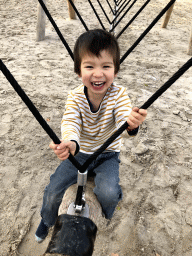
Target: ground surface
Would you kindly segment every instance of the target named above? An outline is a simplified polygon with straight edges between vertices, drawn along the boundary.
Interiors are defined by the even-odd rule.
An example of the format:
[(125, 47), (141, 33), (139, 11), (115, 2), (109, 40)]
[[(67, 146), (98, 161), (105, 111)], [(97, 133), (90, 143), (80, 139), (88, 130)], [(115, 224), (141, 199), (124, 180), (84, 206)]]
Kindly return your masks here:
[[(117, 209), (110, 225), (103, 230), (99, 230), (95, 246), (94, 256), (128, 255), (133, 256), (188, 256), (192, 255), (192, 123), (192, 69), (189, 69), (181, 78), (148, 109), (148, 116), (146, 121), (142, 126), (138, 136), (130, 139), (123, 135), (124, 144), (122, 148), (120, 174), (124, 197)], [(0, 204), (0, 255), (41, 256), (45, 251), (50, 236), (41, 245), (37, 245), (34, 240), (34, 234), (40, 219), (39, 213), (41, 208), (43, 191), (59, 162), (53, 153), (48, 147), (50, 140), (0, 71)], [(0, 7), (0, 57), (57, 135), (60, 136), (60, 124), (68, 91), (81, 83), (73, 72), (73, 62), (51, 25), (47, 20), (46, 37), (42, 42), (36, 42), (37, 1), (11, 0), (2, 0)], [(190, 57), (187, 53), (188, 44), (192, 22), (191, 18), (192, 10), (191, 0), (177, 0), (167, 29), (160, 29), (163, 17), (145, 38), (126, 59), (122, 64), (116, 83), (126, 86), (133, 105), (140, 106), (184, 64)], [(119, 39), (122, 55), (136, 40), (168, 2), (168, 0), (152, 0), (146, 8)], [(62, 0), (55, 0), (54, 3), (48, 0), (48, 8), (68, 43), (73, 48), (75, 40), (84, 30), (79, 20), (71, 21), (67, 20), (68, 16), (66, 2)], [(75, 0), (76, 4), (89, 28), (100, 27), (93, 12), (86, 1)], [(124, 27), (144, 1), (138, 1), (123, 21), (117, 31)], [(107, 28), (109, 27), (103, 15), (100, 15)], [(102, 1), (107, 11), (106, 1)], [(97, 10), (101, 12), (94, 0)]]

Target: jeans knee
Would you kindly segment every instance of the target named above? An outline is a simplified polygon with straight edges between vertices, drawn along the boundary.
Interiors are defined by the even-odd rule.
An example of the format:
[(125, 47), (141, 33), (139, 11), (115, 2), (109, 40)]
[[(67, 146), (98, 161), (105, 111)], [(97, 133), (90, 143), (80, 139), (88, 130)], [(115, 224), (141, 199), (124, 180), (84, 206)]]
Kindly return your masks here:
[(57, 192), (53, 190), (49, 188), (49, 190), (46, 186), (44, 193), (44, 201), (51, 206), (54, 205), (58, 204), (62, 199), (63, 193), (59, 192), (61, 193), (55, 193)]
[(122, 196), (121, 188), (119, 187), (120, 188), (115, 188), (111, 186), (107, 186), (100, 188), (100, 190), (95, 189), (95, 191), (94, 191), (97, 196), (99, 201), (101, 201), (106, 204), (108, 205), (115, 204), (116, 204), (121, 200)]

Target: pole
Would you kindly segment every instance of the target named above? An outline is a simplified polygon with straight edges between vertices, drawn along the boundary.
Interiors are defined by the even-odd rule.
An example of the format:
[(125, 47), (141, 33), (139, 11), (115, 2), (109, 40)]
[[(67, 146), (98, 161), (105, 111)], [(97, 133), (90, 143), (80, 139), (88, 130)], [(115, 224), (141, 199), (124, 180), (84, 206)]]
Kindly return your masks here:
[(173, 4), (168, 10), (166, 13), (164, 20), (161, 27), (164, 28), (166, 28), (170, 19), (171, 14), (173, 10), (175, 2), (174, 4), (173, 2)]
[[(38, 4), (37, 15), (37, 19), (36, 34), (36, 40), (37, 42), (40, 41), (44, 40), (45, 36), (46, 15), (43, 9), (40, 4), (39, 2)], [(45, 5), (46, 5), (46, 0), (43, 0)]]
[(190, 55), (192, 55), (192, 25), (191, 27), (191, 31), (189, 43), (188, 50), (187, 54)]
[[(67, 0), (68, 10), (69, 15), (69, 19), (76, 19), (76, 14), (74, 10), (69, 1), (70, 0)], [(72, 0), (73, 2), (75, 1), (73, 0)]]

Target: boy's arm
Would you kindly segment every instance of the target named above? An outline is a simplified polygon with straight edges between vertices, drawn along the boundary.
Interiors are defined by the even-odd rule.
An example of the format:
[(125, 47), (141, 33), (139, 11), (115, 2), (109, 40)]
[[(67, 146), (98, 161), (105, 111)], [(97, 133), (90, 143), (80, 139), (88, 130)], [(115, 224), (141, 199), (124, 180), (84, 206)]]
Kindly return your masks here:
[(126, 89), (127, 88), (121, 87), (116, 96), (115, 101), (114, 115), (117, 128), (120, 128), (125, 122), (130, 114), (132, 110), (131, 102), (127, 94)]
[(61, 129), (62, 139), (65, 140), (75, 141), (75, 144), (76, 142), (78, 149), (80, 146), (80, 136), (82, 124), (80, 109), (78, 105), (73, 96), (72, 92), (70, 92), (68, 96), (67, 102), (65, 108), (66, 108), (61, 124)]
[(67, 102), (65, 108), (66, 109), (61, 123), (61, 129), (62, 139), (60, 144), (59, 145), (55, 144), (52, 142), (50, 143), (49, 147), (54, 150), (54, 152), (60, 160), (66, 160), (69, 156), (69, 154), (75, 155), (79, 152), (80, 144), (79, 145), (80, 140), (81, 124), (82, 122), (80, 116), (80, 111), (78, 105), (74, 99), (73, 97), (73, 93), (69, 91)]

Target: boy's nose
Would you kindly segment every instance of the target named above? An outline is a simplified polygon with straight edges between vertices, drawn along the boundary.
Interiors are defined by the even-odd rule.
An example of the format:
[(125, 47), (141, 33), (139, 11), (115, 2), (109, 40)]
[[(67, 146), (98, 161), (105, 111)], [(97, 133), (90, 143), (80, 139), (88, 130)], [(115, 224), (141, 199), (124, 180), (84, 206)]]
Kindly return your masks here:
[(95, 72), (92, 74), (96, 77), (100, 77), (103, 76), (103, 73), (101, 69), (97, 69), (93, 71)]

